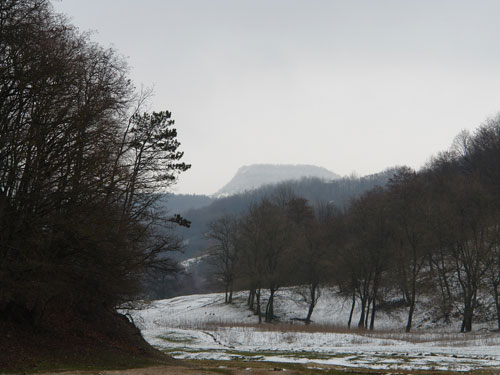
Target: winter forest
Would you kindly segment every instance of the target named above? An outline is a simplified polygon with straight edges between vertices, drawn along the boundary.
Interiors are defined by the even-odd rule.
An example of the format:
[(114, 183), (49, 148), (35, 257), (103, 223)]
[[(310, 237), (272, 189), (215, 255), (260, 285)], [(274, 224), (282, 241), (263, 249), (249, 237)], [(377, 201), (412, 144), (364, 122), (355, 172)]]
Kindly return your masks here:
[[(293, 374), (342, 374), (348, 366), (362, 372), (367, 368), (413, 371), (404, 361), (441, 355), (451, 364), (457, 357), (456, 371), (470, 371), (500, 365), (500, 355), (494, 354), (500, 330), (500, 115), (490, 117), (472, 131), (463, 130), (452, 140), (451, 147), (433, 156), (417, 170), (399, 163), (378, 174), (344, 177), (315, 166), (328, 177), (276, 182), (232, 194), (222, 188), (220, 196), (192, 196), (173, 193), (173, 187), (192, 166), (185, 156), (171, 111), (150, 109), (155, 90), (134, 85), (127, 60), (115, 49), (102, 47), (55, 10), (50, 0), (0, 0), (0, 374), (72, 371), (83, 374), (120, 369), (153, 368), (154, 374), (266, 373), (284, 369)], [(420, 350), (418, 344), (430, 342), (415, 323), (417, 310), (430, 305), (428, 327), (449, 330), (432, 337), (439, 345), (435, 352), (411, 354)], [(386, 320), (394, 310), (404, 310), (405, 327), (389, 327), (390, 338), (376, 336), (382, 311)], [(475, 324), (486, 322), (496, 325), (485, 329), (478, 351), (487, 346), (487, 354), (459, 352), (476, 337)], [(317, 307), (330, 304), (331, 314), (342, 314), (342, 328), (322, 318), (316, 325)], [(300, 318), (286, 310), (298, 293), (308, 312)], [(448, 369), (430, 360), (417, 369)], [(404, 359), (378, 367), (385, 356)], [(450, 332), (451, 322), (461, 321), (459, 332)], [(403, 353), (396, 348), (402, 343), (412, 348)], [(369, 349), (358, 349), (356, 344), (369, 342)], [(229, 149), (220, 164), (229, 163)], [(447, 337), (460, 340), (446, 346)], [(381, 349), (390, 345), (395, 355)], [(263, 368), (262, 362), (273, 362), (273, 366)], [(358, 359), (369, 355), (369, 364)]]
[[(471, 332), (475, 310), (493, 301), (496, 319), (500, 327), (499, 286), (500, 282), (499, 207), (500, 118), (495, 118), (480, 126), (473, 135), (464, 131), (456, 137), (450, 150), (440, 153), (428, 165), (417, 172), (407, 167), (398, 168), (386, 186), (378, 186), (353, 199), (345, 209), (326, 203), (314, 208), (304, 199), (283, 187), (268, 198), (251, 206), (248, 213), (239, 218), (226, 216), (212, 222), (208, 234), (212, 242), (211, 257), (230, 302), (234, 287), (249, 290), (248, 305), (259, 315), (262, 308), (266, 321), (273, 320), (273, 295), (282, 286), (307, 285), (309, 306), (306, 322), (310, 320), (322, 284), (337, 285), (341, 294), (352, 297), (352, 309), (347, 325), (351, 326), (355, 303), (362, 305), (357, 327), (374, 329), (378, 304), (397, 303), (406, 305), (408, 309), (406, 331), (410, 331), (416, 299), (423, 297), (432, 299), (440, 308), (435, 320), (449, 321), (451, 314), (460, 314), (463, 320), (461, 331)], [(261, 307), (260, 294), (262, 289), (268, 289), (269, 295), (266, 305)]]

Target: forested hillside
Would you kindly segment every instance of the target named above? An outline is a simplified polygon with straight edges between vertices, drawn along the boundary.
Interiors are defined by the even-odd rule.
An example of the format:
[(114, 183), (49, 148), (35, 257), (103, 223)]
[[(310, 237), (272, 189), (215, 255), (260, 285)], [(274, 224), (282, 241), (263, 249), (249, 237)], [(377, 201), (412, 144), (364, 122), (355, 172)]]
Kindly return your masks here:
[(251, 205), (257, 203), (263, 198), (279, 195), (281, 191), (285, 190), (308, 200), (312, 206), (318, 207), (326, 204), (333, 205), (339, 208), (345, 208), (349, 203), (351, 199), (376, 186), (384, 186), (396, 169), (389, 169), (380, 173), (362, 177), (347, 177), (331, 181), (326, 181), (316, 178), (308, 178), (269, 185), (250, 191), (214, 200), (211, 204), (197, 209), (192, 209), (180, 213), (191, 222), (190, 228), (179, 228), (178, 232), (186, 241), (186, 247), (181, 259), (185, 259), (202, 254), (206, 246), (204, 234), (208, 229), (207, 224), (222, 214), (230, 214), (237, 215), (245, 213)]
[[(207, 235), (210, 228), (210, 223), (225, 215), (244, 216), (251, 207), (259, 202), (264, 198), (278, 197), (284, 193), (304, 197), (316, 209), (321, 209), (328, 206), (343, 209), (349, 205), (350, 200), (376, 186), (384, 186), (394, 173), (396, 169), (389, 169), (380, 173), (362, 177), (347, 177), (331, 181), (314, 178), (307, 178), (270, 185), (243, 193), (213, 200), (211, 204), (201, 208), (189, 210), (181, 213), (183, 217), (190, 221), (190, 227), (177, 227), (176, 233), (183, 239), (183, 252), (171, 255), (181, 262), (194, 257), (202, 257), (208, 254), (208, 249), (210, 245)], [(161, 272), (150, 275), (145, 284), (143, 292), (147, 298), (165, 298), (185, 294), (212, 291), (220, 288), (215, 281), (215, 277), (207, 258), (188, 262), (189, 266), (184, 274), (175, 276), (165, 275)], [(171, 208), (169, 204), (171, 199), (175, 205), (176, 196), (170, 197), (166, 196), (159, 201)], [(187, 199), (188, 205), (192, 196), (181, 196), (181, 200)], [(200, 199), (195, 196), (195, 202)]]
[(190, 167), (180, 160), (182, 155), (170, 111), (142, 112), (148, 95), (137, 91), (128, 77), (128, 66), (117, 53), (96, 44), (57, 14), (47, 0), (5, 0), (0, 5), (0, 328), (0, 368), (11, 368), (17, 364), (25, 366), (46, 360), (79, 363), (107, 353), (125, 358), (129, 355), (150, 356), (154, 354), (130, 323), (115, 310), (118, 305), (135, 297), (140, 290), (144, 274), (153, 268), (172, 272), (172, 263), (165, 254), (179, 249), (179, 241), (172, 236), (158, 236), (157, 228), (167, 228), (180, 218), (164, 216), (154, 208), (156, 191), (168, 189), (180, 173)]
[(157, 205), (172, 214), (178, 214), (186, 212), (186, 211), (195, 210), (208, 206), (214, 201), (214, 198), (210, 197), (206, 195), (188, 194), (158, 194), (158, 198)]
[[(283, 286), (298, 285), (306, 287), (305, 297), (309, 304), (308, 323), (320, 295), (321, 287), (326, 284), (336, 285), (344, 296), (351, 297), (351, 315), (347, 326), (351, 326), (355, 306), (360, 306), (359, 328), (374, 329), (378, 308), (389, 303), (405, 305), (407, 309), (406, 331), (411, 331), (416, 302), (423, 298), (440, 308), (434, 319), (447, 321), (458, 315), (462, 320), (461, 332), (470, 332), (476, 315), (493, 314), (500, 326), (500, 115), (479, 127), (474, 134), (463, 132), (456, 137), (450, 150), (440, 154), (418, 172), (406, 166), (398, 168), (385, 186), (377, 186), (356, 197), (342, 210), (328, 205), (317, 209), (306, 199), (290, 190), (274, 196), (268, 196), (253, 204), (244, 216), (226, 214), (211, 222), (207, 236), (210, 240), (209, 260), (214, 266), (214, 274), (226, 293), (226, 302), (231, 303), (234, 289), (249, 289), (248, 304), (260, 320), (274, 321), (274, 296)], [(268, 296), (264, 306), (261, 296), (265, 289)]]

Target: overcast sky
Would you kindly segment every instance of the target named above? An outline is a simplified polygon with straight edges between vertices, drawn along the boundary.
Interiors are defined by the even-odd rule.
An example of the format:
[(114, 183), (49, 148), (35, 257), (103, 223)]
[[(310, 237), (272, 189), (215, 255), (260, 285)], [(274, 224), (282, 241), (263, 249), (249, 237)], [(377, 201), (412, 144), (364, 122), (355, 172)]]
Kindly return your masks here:
[(126, 57), (131, 69), (130, 76), (136, 85), (154, 86), (155, 95), (151, 102), (151, 110), (167, 109), (173, 113), (186, 160), (193, 168), (181, 176), (174, 190), (179, 193), (213, 193), (228, 181), (240, 166), (257, 163), (312, 164), (325, 167), (341, 175), (374, 173), (395, 165), (407, 165), (419, 169), (433, 154), (448, 148), (456, 134), (463, 129), (475, 130), (484, 120), (500, 112), (500, 1), (492, 0), (413, 0), (300, 0), (62, 0), (54, 3), (56, 10), (68, 15), (71, 21), (83, 31), (95, 30), (92, 39), (107, 47), (111, 46)]

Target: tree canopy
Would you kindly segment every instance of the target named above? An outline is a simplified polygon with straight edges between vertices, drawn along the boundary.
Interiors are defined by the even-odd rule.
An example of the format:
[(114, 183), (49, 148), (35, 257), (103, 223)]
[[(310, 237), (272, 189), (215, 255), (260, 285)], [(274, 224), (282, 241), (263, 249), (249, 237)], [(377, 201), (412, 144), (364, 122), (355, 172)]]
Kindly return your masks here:
[(86, 312), (96, 309), (111, 309), (138, 292), (143, 273), (152, 268), (174, 269), (165, 252), (179, 249), (180, 244), (174, 237), (159, 234), (158, 227), (181, 221), (179, 217), (169, 218), (154, 208), (155, 191), (163, 191), (174, 183), (179, 173), (191, 167), (181, 161), (182, 155), (170, 111), (143, 113), (142, 107), (145, 97), (137, 92), (129, 78), (127, 64), (114, 50), (102, 48), (54, 12), (48, 0), (2, 0), (0, 6), (0, 318), (17, 320), (21, 315), (34, 324), (42, 322), (51, 305)]

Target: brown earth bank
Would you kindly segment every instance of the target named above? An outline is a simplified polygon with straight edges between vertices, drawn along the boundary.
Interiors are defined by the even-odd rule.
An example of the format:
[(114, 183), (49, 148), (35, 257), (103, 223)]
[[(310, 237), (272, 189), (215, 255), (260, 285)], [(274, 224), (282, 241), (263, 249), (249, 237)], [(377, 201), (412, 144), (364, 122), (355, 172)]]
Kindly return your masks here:
[(16, 374), (35, 373), (41, 373), (50, 370), (55, 371), (68, 370), (123, 369), (168, 364), (172, 363), (172, 359), (166, 355), (150, 346), (143, 338), (140, 332), (126, 317), (115, 312), (102, 309), (97, 312), (55, 309), (47, 311), (39, 321), (24, 317), (22, 313), (17, 314), (15, 319), (0, 319), (0, 373)]

